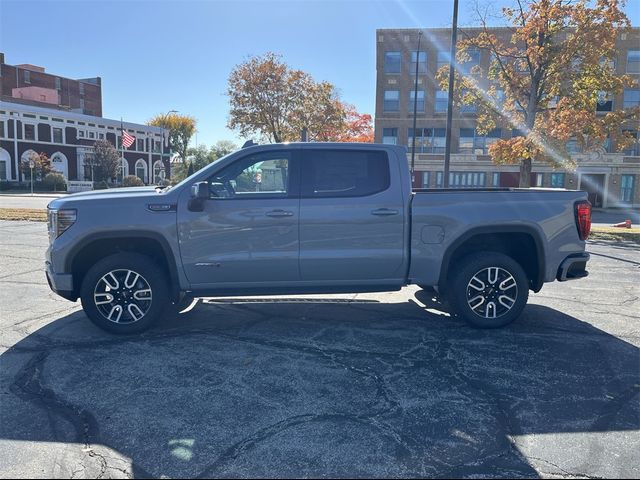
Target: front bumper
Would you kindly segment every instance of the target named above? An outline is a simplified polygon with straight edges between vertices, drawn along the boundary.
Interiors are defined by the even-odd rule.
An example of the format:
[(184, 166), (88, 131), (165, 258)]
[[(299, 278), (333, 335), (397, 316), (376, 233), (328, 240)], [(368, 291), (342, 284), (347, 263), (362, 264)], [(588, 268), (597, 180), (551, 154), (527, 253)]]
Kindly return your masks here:
[(64, 298), (68, 300), (75, 301), (77, 300), (77, 296), (74, 290), (73, 283), (73, 276), (70, 274), (58, 274), (54, 272), (50, 262), (46, 262), (46, 268), (45, 270), (48, 283), (52, 291)]
[(589, 275), (586, 269), (586, 265), (590, 258), (589, 254), (585, 252), (585, 253), (570, 255), (561, 263), (557, 273), (557, 281), (565, 281), (583, 278)]

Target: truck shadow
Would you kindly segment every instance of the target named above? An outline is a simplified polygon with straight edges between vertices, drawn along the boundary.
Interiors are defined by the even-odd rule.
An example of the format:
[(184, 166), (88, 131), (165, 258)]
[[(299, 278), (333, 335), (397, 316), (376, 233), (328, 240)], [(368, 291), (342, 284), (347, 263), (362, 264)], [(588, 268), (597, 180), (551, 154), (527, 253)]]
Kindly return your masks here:
[[(80, 462), (89, 476), (112, 469), (115, 456), (130, 459), (133, 477), (362, 477), (453, 477), (470, 476), (531, 477), (539, 474), (518, 440), (530, 435), (593, 432), (633, 431), (640, 428), (637, 409), (639, 354), (637, 347), (564, 313), (543, 306), (529, 305), (518, 322), (502, 330), (484, 331), (470, 329), (433, 296), (419, 291), (415, 301), (395, 303), (338, 299), (203, 300), (187, 315), (172, 315), (152, 331), (137, 337), (115, 337), (96, 330), (80, 311), (59, 319), (21, 340), (0, 357), (2, 379), (1, 440), (63, 443), (74, 447), (57, 473), (69, 477)], [(596, 445), (583, 454), (595, 465), (607, 453)]]

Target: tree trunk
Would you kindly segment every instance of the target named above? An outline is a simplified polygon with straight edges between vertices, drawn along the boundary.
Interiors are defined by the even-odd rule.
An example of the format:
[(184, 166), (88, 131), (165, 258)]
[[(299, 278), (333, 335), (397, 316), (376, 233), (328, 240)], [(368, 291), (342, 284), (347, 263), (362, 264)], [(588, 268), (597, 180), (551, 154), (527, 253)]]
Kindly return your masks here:
[(532, 173), (532, 162), (531, 158), (522, 159), (520, 166), (520, 177), (519, 186), (522, 188), (526, 188), (531, 187)]

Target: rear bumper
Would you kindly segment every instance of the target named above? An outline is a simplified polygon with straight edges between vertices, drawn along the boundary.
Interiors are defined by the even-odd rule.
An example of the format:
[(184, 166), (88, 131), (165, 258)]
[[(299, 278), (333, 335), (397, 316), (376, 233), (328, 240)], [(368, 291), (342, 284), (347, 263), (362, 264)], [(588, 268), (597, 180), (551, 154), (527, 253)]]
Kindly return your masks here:
[(50, 263), (46, 261), (46, 268), (45, 270), (48, 283), (52, 291), (64, 298), (73, 301), (77, 300), (77, 296), (74, 291), (73, 284), (73, 276), (70, 274), (58, 274), (54, 272)]
[(583, 278), (589, 275), (586, 269), (586, 265), (590, 258), (589, 254), (585, 252), (585, 253), (570, 255), (563, 261), (558, 269), (557, 275), (556, 277), (558, 281), (565, 281)]

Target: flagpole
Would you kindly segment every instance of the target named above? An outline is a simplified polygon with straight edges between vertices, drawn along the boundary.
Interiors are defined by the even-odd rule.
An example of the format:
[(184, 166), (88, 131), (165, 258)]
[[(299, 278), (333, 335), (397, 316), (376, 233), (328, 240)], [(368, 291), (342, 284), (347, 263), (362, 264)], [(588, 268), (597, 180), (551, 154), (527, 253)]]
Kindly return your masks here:
[(126, 163), (126, 160), (124, 156), (124, 141), (123, 135), (124, 133), (122, 116), (121, 118), (121, 163), (120, 167), (122, 172), (122, 177), (121, 182), (122, 186), (124, 182), (124, 168), (123, 159)]

